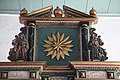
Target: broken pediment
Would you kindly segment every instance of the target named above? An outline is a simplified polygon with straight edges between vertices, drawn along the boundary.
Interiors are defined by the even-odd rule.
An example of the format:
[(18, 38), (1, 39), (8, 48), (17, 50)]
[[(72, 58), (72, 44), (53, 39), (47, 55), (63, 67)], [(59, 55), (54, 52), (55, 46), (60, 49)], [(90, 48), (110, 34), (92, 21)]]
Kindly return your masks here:
[(53, 6), (50, 6), (37, 10), (30, 13), (29, 14), (25, 8), (21, 10), (20, 14), (21, 16), (32, 17), (46, 17), (44, 18), (48, 17), (46, 18), (53, 17), (60, 17), (71, 18), (75, 17), (73, 18), (94, 18), (97, 16), (95, 15), (93, 16), (82, 12), (74, 9), (67, 6), (63, 5), (63, 10), (61, 9), (57, 6), (56, 9), (53, 10)]
[[(23, 10), (25, 13), (25, 8), (21, 10), (20, 14), (21, 16), (32, 17), (51, 17), (53, 8), (53, 6), (49, 6), (44, 8), (31, 12), (32, 13), (29, 13), (23, 14)], [(26, 11), (27, 11), (27, 10), (26, 9)]]
[(98, 19), (96, 15), (96, 11), (93, 7), (90, 11), (90, 14), (87, 14), (83, 12), (76, 10), (67, 6), (63, 5), (63, 9), (60, 9), (57, 5), (56, 9), (53, 10), (53, 6), (50, 6), (37, 10), (30, 13), (28, 13), (28, 12), (25, 8), (20, 11), (20, 16), (19, 20), (20, 18), (20, 23), (24, 24), (29, 22), (33, 22), (33, 23), (37, 21), (47, 22), (51, 21), (49, 22), (54, 21), (73, 21), (82, 22), (80, 21), (85, 22), (94, 22), (92, 23), (96, 24)]
[(63, 8), (65, 17), (69, 17), (82, 18), (96, 18), (92, 16), (82, 12), (74, 9), (67, 6), (63, 5)]

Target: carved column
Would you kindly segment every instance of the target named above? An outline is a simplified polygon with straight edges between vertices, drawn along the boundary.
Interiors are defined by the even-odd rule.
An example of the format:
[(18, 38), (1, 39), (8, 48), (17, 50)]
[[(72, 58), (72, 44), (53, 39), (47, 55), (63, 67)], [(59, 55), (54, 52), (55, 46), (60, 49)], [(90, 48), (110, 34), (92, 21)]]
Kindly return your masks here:
[(35, 24), (33, 23), (29, 23), (28, 26), (29, 26), (28, 31), (28, 40), (29, 46), (28, 55), (28, 59), (29, 61), (33, 61), (34, 51), (34, 40), (35, 30), (35, 26), (34, 28)]
[(80, 61), (83, 61), (83, 57), (81, 56), (83, 56), (82, 51), (82, 28), (79, 24), (79, 37), (80, 35), (79, 40), (79, 51), (80, 57)]
[(89, 57), (88, 46), (88, 31), (89, 31), (87, 27), (89, 26), (86, 24), (82, 24), (82, 53), (83, 61), (89, 61)]

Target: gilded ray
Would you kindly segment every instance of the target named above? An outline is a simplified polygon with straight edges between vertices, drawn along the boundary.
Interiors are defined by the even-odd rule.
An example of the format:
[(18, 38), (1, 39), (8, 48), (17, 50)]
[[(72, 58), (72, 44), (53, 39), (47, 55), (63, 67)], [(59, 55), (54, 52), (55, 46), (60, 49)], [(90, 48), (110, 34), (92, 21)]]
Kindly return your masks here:
[(70, 36), (65, 37), (65, 34), (64, 33), (60, 34), (59, 30), (56, 34), (54, 33), (51, 34), (51, 36), (47, 36), (47, 40), (44, 40), (45, 44), (42, 46), (46, 49), (43, 51), (47, 52), (46, 56), (51, 56), (51, 60), (52, 59), (56, 58), (56, 60), (60, 60), (60, 58), (65, 59), (65, 56), (70, 56), (69, 52), (70, 52), (74, 51), (70, 48), (74, 46), (71, 44), (73, 40), (69, 40)]
[(60, 50), (60, 56), (63, 58), (61, 59), (65, 59), (64, 56), (63, 51)]
[(46, 42), (48, 44), (54, 44), (48, 40), (44, 40), (44, 42)]
[(53, 42), (53, 39), (49, 36), (47, 36), (48, 40), (52, 42)]
[(52, 38), (56, 43), (56, 37), (54, 33), (52, 33)]
[(44, 44), (43, 46), (47, 48), (52, 46), (48, 44)]
[(64, 38), (64, 33), (63, 33), (60, 38), (60, 43)]
[(49, 50), (46, 56), (52, 55), (54, 51), (55, 50), (51, 50), (50, 52)]
[(49, 48), (47, 48), (43, 51), (50, 51), (54, 48), (51, 47)]
[(52, 55), (52, 59), (51, 57), (52, 60), (56, 55), (56, 50), (55, 50)]
[(69, 51), (65, 51), (64, 49), (63, 53), (67, 56), (70, 56), (68, 52)]
[(59, 50), (56, 55), (57, 60), (61, 59), (60, 58), (60, 55)]
[(64, 47), (63, 49), (66, 51), (68, 51), (72, 52), (73, 51), (69, 48)]
[(69, 36), (67, 37), (64, 39), (62, 39), (64, 40), (59, 43), (61, 44), (65, 42), (69, 39)]
[(60, 39), (60, 34), (61, 33), (57, 32), (57, 36), (58, 42)]
[(64, 44), (69, 44), (74, 40), (70, 40), (63, 43)]
[(64, 47), (70, 48), (74, 46), (70, 44), (69, 44)]

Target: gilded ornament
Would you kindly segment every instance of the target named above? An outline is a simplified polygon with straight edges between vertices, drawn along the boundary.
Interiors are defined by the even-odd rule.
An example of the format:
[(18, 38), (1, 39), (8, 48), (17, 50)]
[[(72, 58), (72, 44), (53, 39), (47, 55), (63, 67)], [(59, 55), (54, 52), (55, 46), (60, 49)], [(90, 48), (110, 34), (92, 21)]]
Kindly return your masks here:
[(73, 40), (69, 40), (70, 36), (65, 37), (65, 34), (64, 33), (60, 34), (58, 31), (55, 35), (53, 32), (51, 36), (47, 36), (47, 40), (44, 40), (45, 43), (47, 43), (42, 46), (46, 49), (43, 51), (47, 52), (47, 55), (45, 56), (50, 56), (51, 54), (51, 59), (54, 59), (56, 57), (57, 60), (60, 60), (60, 58), (65, 59), (65, 56), (70, 56), (69, 52), (72, 52), (73, 50), (69, 48), (72, 48), (74, 46), (71, 44)]

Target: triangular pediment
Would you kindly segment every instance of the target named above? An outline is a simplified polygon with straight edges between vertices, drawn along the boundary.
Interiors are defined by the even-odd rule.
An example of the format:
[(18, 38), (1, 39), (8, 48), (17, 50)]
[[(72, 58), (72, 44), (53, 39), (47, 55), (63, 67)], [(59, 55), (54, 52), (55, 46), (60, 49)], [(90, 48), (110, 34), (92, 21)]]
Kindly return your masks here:
[(63, 5), (63, 9), (60, 9), (57, 5), (57, 8), (53, 10), (53, 6), (50, 6), (37, 10), (30, 13), (28, 13), (26, 9), (21, 10), (20, 15), (20, 22), (23, 23), (27, 21), (32, 21), (33, 22), (37, 20), (37, 21), (41, 20), (39, 21), (52, 21), (50, 20), (55, 21), (57, 21), (55, 20), (59, 21), (63, 20), (61, 21), (70, 21), (68, 20), (75, 21), (87, 21), (87, 22), (91, 21), (95, 23), (97, 23), (97, 17), (90, 14), (90, 15), (80, 11), (74, 9), (67, 6)]
[(27, 14), (27, 17), (51, 17), (53, 8), (53, 6), (50, 6), (43, 8), (32, 12)]
[[(96, 18), (92, 16), (83, 12), (76, 10), (67, 6), (63, 5), (63, 9), (64, 10), (60, 9), (59, 8), (58, 13), (59, 11), (60, 10), (63, 12), (61, 17), (70, 18)], [(48, 17), (46, 18), (52, 17), (56, 17), (56, 16), (52, 14), (55, 14), (55, 10), (57, 9), (53, 10), (53, 6), (49, 6), (32, 12), (31, 13), (27, 13), (26, 16), (27, 17), (45, 17), (43, 18)]]
[(71, 17), (84, 18), (96, 18), (92, 16), (80, 11), (74, 9), (67, 6), (63, 5), (63, 8), (65, 17), (69, 17), (73, 18)]

